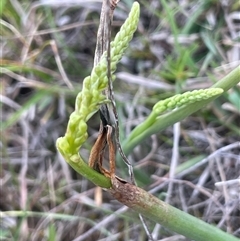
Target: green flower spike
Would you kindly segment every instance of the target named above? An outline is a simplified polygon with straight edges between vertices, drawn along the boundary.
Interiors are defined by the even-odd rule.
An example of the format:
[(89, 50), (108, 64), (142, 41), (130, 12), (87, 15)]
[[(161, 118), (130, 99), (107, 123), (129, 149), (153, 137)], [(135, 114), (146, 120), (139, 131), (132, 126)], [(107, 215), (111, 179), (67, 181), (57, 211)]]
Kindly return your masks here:
[[(70, 116), (65, 136), (57, 139), (56, 146), (59, 151), (68, 163), (70, 165), (79, 173), (97, 185), (108, 188), (111, 187), (110, 180), (105, 177), (91, 168), (84, 162), (79, 154), (79, 149), (86, 140), (88, 136), (87, 133), (87, 126), (86, 122), (98, 111), (101, 104), (107, 101), (106, 97), (102, 94), (104, 89), (108, 86), (107, 70), (106, 51), (101, 58), (100, 62), (94, 67), (90, 75), (84, 79), (82, 91), (77, 95), (75, 105), (75, 111)], [(133, 5), (128, 17), (113, 41), (111, 44), (111, 70), (112, 75), (116, 69), (117, 64), (120, 60), (129, 43), (132, 38), (134, 33), (137, 28), (140, 10), (139, 5), (136, 1)], [(113, 75), (112, 79), (114, 79)]]
[(134, 2), (130, 13), (129, 16), (125, 22), (122, 26), (120, 30), (115, 37), (114, 41), (110, 43), (111, 49), (111, 69), (112, 73), (114, 73), (116, 69), (117, 64), (120, 60), (122, 58), (123, 54), (132, 38), (135, 31), (136, 31), (139, 19), (140, 10), (139, 8), (139, 4), (136, 2)]
[(153, 109), (154, 115), (158, 116), (159, 115), (163, 112), (167, 110), (171, 110), (181, 106), (203, 100), (208, 99), (216, 95), (218, 95), (222, 93), (223, 91), (223, 89), (219, 88), (211, 88), (207, 89), (202, 89), (191, 91), (186, 92), (182, 94), (178, 94), (174, 96), (161, 101), (160, 101), (154, 105)]
[(211, 88), (207, 89), (203, 89), (191, 91), (186, 92), (182, 94), (178, 94), (172, 97), (162, 100), (155, 104), (151, 113), (145, 121), (141, 124), (136, 127), (131, 133), (128, 139), (128, 140), (132, 140), (149, 128), (154, 123), (161, 114), (168, 110), (172, 110), (176, 108), (178, 108), (187, 104), (189, 104), (208, 99), (214, 96), (219, 95), (223, 93), (223, 89), (219, 88)]

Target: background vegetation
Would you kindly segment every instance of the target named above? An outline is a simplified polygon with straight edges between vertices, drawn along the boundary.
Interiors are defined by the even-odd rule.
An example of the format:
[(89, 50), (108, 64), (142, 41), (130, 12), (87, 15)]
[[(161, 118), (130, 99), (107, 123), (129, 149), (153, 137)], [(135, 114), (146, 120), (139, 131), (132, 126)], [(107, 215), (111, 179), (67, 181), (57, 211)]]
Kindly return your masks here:
[[(73, 171), (56, 151), (55, 144), (56, 139), (64, 134), (69, 115), (73, 110), (76, 95), (81, 88), (82, 81), (92, 70), (101, 1), (33, 1), (3, 0), (1, 4), (1, 97), (1, 181), (0, 210), (5, 211), (1, 224), (1, 239), (9, 240), (148, 240), (137, 214), (115, 201), (106, 193), (97, 188)], [(134, 127), (142, 122), (150, 112), (153, 105), (159, 100), (192, 89), (207, 88), (224, 76), (240, 63), (239, 27), (240, 3), (236, 1), (177, 1), (142, 1), (139, 27), (132, 42), (119, 66), (114, 87), (118, 108), (122, 138), (123, 142)], [(168, 203), (226, 231), (240, 238), (239, 182), (240, 164), (239, 151), (240, 90), (238, 85), (215, 102), (176, 125), (152, 136), (136, 147), (129, 157), (133, 164), (138, 185)], [(99, 116), (95, 115), (89, 122), (89, 139), (80, 152), (87, 162), (89, 153), (98, 133), (99, 123)], [(149, 228), (155, 239), (182, 240), (186, 239), (152, 222), (147, 221)], [(113, 36), (126, 18), (133, 1), (122, 0), (115, 11)], [(119, 159), (117, 174), (127, 180), (128, 175), (126, 166)], [(175, 174), (168, 170), (175, 170)]]

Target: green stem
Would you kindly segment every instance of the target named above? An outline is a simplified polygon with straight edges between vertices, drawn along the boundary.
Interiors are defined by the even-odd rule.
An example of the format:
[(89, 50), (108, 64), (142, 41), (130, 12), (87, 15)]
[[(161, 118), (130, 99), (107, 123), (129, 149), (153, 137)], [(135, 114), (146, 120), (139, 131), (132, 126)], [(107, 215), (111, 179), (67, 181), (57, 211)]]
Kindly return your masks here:
[(129, 137), (129, 141), (130, 140), (134, 139), (134, 137), (138, 136), (143, 132), (150, 126), (153, 125), (156, 119), (156, 114), (153, 112), (152, 111), (145, 121), (137, 126), (138, 127), (134, 129), (131, 133)]
[(78, 173), (82, 175), (84, 177), (92, 182), (97, 186), (99, 186), (103, 188), (111, 188), (111, 180), (93, 169), (86, 164), (81, 158), (80, 156), (76, 154), (69, 158), (65, 156), (65, 159), (70, 166)]
[(152, 220), (163, 225), (165, 227), (172, 231), (176, 232), (183, 235), (188, 238), (198, 241), (204, 241), (208, 240), (215, 241), (235, 241), (240, 240), (233, 236), (201, 220), (167, 204), (156, 198), (149, 195), (151, 194), (145, 193), (139, 197), (143, 205), (144, 203), (144, 211), (141, 205), (133, 208), (136, 212), (140, 213)]
[(238, 66), (227, 75), (224, 77), (219, 81), (215, 83), (212, 87), (215, 88), (221, 88), (225, 91), (224, 92), (228, 91), (228, 90), (236, 85), (240, 82), (240, 66)]
[(201, 241), (239, 241), (239, 239), (197, 218), (177, 209), (162, 201), (142, 189), (132, 185), (132, 184), (122, 182), (116, 179), (113, 182), (113, 190), (109, 192), (122, 203), (139, 213), (157, 223), (159, 223), (169, 230), (179, 233), (192, 240)]

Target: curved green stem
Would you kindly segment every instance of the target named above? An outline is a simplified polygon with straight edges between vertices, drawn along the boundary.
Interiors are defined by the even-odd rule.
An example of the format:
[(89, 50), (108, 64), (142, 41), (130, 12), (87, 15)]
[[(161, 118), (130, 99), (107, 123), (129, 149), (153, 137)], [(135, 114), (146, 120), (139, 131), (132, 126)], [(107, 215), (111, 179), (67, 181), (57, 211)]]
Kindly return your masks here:
[(101, 187), (103, 188), (107, 188), (107, 189), (111, 188), (111, 180), (93, 169), (88, 166), (82, 159), (79, 155), (73, 155), (73, 156), (69, 158), (65, 158), (65, 159), (70, 166), (78, 173), (96, 185)]

